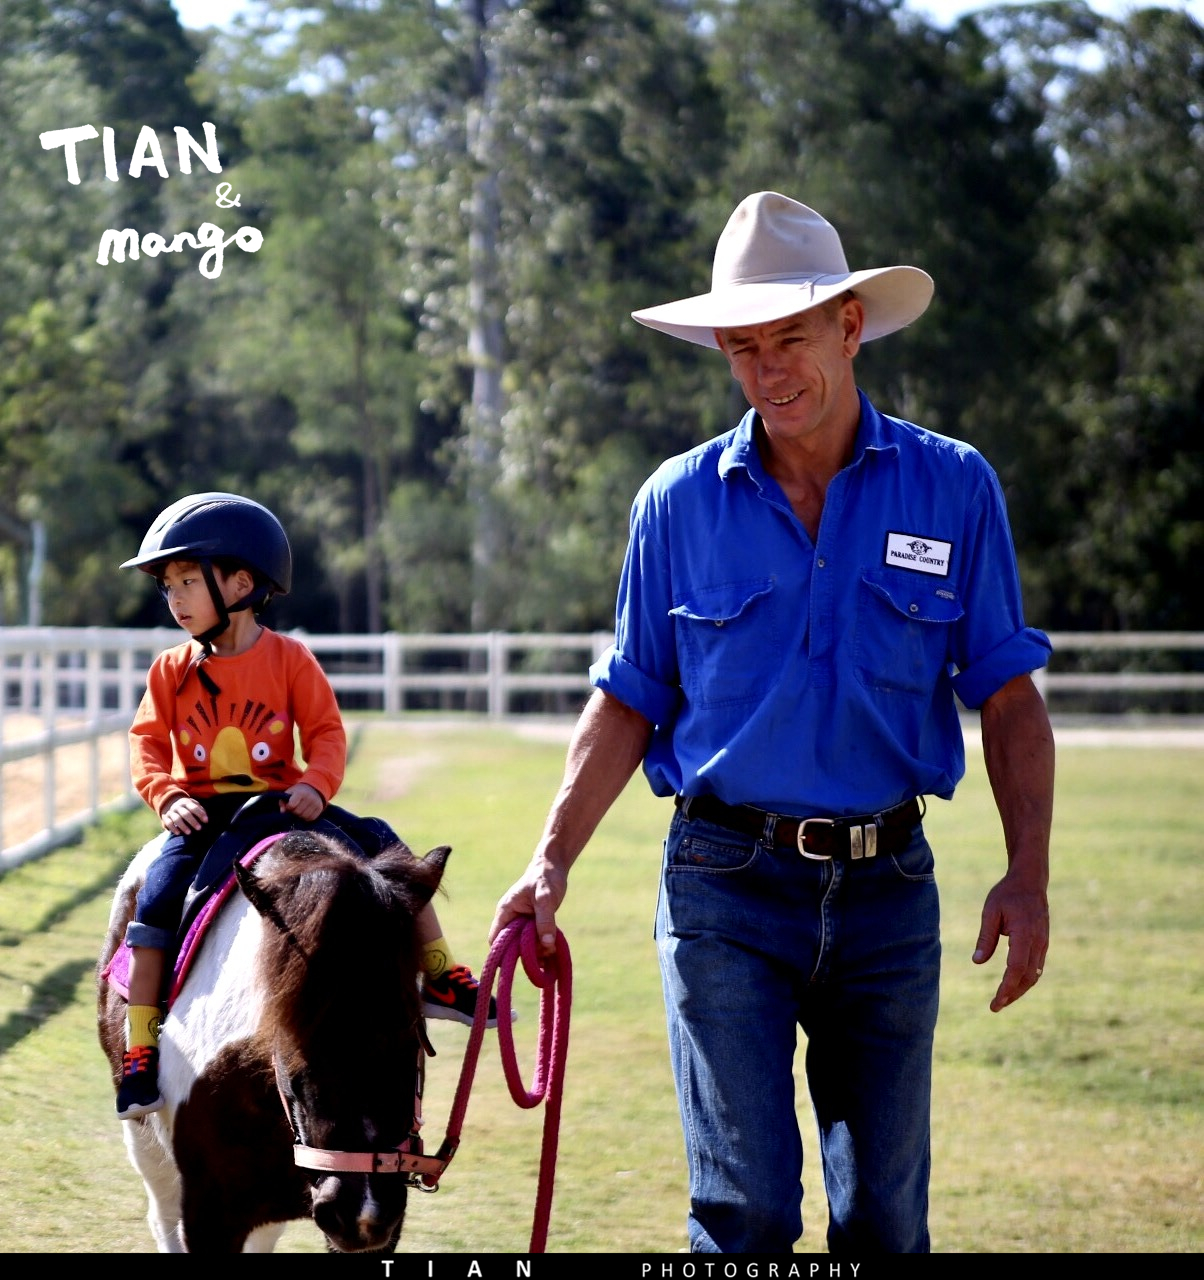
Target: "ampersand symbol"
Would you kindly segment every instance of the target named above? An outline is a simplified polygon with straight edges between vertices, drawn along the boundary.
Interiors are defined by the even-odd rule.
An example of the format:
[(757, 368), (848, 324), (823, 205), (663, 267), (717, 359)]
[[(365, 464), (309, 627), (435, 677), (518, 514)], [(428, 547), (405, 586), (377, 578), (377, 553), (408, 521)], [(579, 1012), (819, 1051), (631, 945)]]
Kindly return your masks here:
[(217, 198), (216, 203), (219, 208), (232, 208), (241, 206), (241, 195), (236, 196), (232, 199), (228, 198), (232, 189), (231, 184), (227, 182), (223, 182), (217, 186), (216, 190)]

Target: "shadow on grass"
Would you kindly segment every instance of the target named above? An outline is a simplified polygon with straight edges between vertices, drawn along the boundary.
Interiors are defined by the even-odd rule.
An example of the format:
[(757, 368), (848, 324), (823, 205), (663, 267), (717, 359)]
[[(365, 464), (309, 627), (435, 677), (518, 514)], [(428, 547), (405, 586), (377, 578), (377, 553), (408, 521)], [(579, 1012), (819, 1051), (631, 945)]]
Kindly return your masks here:
[(0, 1027), (0, 1056), (4, 1055), (48, 1020), (73, 1004), (80, 981), (87, 974), (91, 974), (96, 967), (93, 959), (78, 959), (64, 964), (44, 976), (33, 989), (24, 1009), (11, 1012)]
[[(76, 887), (70, 894), (56, 902), (36, 921), (27, 928), (20, 930), (6, 929), (0, 933), (0, 947), (16, 947), (29, 937), (48, 932), (54, 928), (79, 908), (90, 904), (102, 895), (110, 897), (114, 894), (121, 874), (134, 854), (115, 851), (111, 856), (110, 866), (93, 878), (89, 883)], [(98, 951), (102, 939), (97, 938)]]

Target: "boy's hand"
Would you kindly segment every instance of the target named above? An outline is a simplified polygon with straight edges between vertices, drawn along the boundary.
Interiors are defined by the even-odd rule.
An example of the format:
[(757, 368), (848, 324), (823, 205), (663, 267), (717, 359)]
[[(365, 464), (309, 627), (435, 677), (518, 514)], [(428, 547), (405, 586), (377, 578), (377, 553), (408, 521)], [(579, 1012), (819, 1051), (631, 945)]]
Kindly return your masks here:
[(189, 796), (182, 796), (173, 801), (160, 815), (162, 825), (167, 831), (177, 835), (186, 835), (192, 832), (199, 831), (208, 820), (207, 814), (199, 802)]
[(291, 813), (305, 821), (315, 821), (321, 814), (325, 807), (325, 801), (320, 793), (308, 784), (297, 783), (287, 793), (287, 799), (281, 801), (281, 811)]

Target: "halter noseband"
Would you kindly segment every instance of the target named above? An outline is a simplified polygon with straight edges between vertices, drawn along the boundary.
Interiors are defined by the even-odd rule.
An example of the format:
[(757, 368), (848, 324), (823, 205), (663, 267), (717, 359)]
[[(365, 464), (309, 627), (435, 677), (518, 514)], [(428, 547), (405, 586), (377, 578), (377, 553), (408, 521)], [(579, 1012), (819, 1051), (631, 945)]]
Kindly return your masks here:
[(285, 1070), (278, 1054), (273, 1055), (277, 1088), (294, 1136), (293, 1155), (296, 1167), (327, 1173), (403, 1174), (408, 1185), (424, 1192), (435, 1192), (438, 1188), (438, 1182), (458, 1149), (459, 1139), (448, 1134), (435, 1156), (425, 1155), (420, 1131), (423, 1123), (422, 1110), (426, 1054), (435, 1052), (429, 1045), (424, 1028), (420, 1028), (415, 1079), (415, 1096), (411, 1131), (397, 1147), (383, 1151), (342, 1151), (311, 1147), (302, 1140), (296, 1104)]

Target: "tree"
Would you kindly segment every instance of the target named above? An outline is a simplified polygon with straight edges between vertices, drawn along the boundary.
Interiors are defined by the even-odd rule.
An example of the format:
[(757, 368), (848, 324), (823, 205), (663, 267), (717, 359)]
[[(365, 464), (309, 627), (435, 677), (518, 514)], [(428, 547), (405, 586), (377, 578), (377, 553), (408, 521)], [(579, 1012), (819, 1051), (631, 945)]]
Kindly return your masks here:
[(43, 623), (92, 624), (106, 619), (119, 590), (114, 584), (120, 510), (130, 487), (117, 461), (117, 440), (124, 423), (124, 393), (112, 370), (119, 353), (118, 335), (100, 320), (85, 248), (114, 215), (112, 192), (95, 185), (67, 186), (61, 154), (42, 149), (39, 134), (97, 115), (99, 98), (81, 79), (79, 64), (70, 54), (49, 51), (42, 36), (48, 16), (41, 4), (25, 3), (0, 9), (0, 243), (0, 523), (5, 531), (0, 546), (0, 617), (27, 622), (32, 604), (25, 593), (34, 527), (46, 532)]
[(1040, 137), (1041, 116), (1036, 104), (1017, 91), (978, 25), (966, 21), (947, 33), (903, 12), (894, 0), (722, 0), (714, 5), (716, 66), (736, 129), (729, 153), (729, 184), (734, 190), (778, 189), (815, 206), (838, 227), (852, 266), (908, 262), (926, 268), (936, 281), (935, 301), (921, 323), (884, 343), (866, 347), (859, 361), (859, 376), (883, 408), (980, 444), (1007, 467), (1013, 458), (1015, 407), (1035, 358), (1034, 331), (1016, 319), (1035, 309), (1044, 288), (1037, 267), (1040, 203), (1056, 176), (1050, 150)]
[[(263, 64), (266, 31), (283, 35), (269, 80), (292, 79), (311, 98), (336, 97), (388, 160), (371, 205), (394, 239), (377, 263), (374, 278), (397, 299), (414, 338), (399, 331), (394, 363), (415, 373), (409, 401), (398, 399), (395, 443), (403, 440), (389, 521), (365, 547), (391, 547), (382, 614), (396, 626), (499, 627), (534, 619), (535, 602), (567, 618), (608, 618), (633, 483), (611, 510), (606, 544), (592, 548), (608, 567), (606, 596), (577, 567), (587, 539), (558, 537), (577, 520), (576, 485), (584, 463), (613, 431), (628, 432), (656, 457), (656, 423), (671, 421), (661, 438), (695, 439), (696, 415), (667, 415), (655, 405), (655, 390), (689, 388), (692, 362), (678, 353), (638, 354), (626, 314), (675, 271), (693, 188), (712, 167), (720, 140), (703, 62), (683, 4), (465, 3), (454, 8), (396, 1), (365, 10), (327, 2), (285, 21), (279, 4), (245, 46), (244, 69)], [(429, 522), (422, 497), (444, 512), (450, 495), (467, 505), (470, 518)], [(419, 562), (402, 547), (402, 531), (412, 529), (429, 553)], [(227, 44), (215, 47), (214, 66), (232, 67)], [(446, 530), (439, 554), (430, 551), (431, 535)], [(466, 585), (455, 598), (444, 588), (450, 580)], [(283, 224), (274, 208), (272, 239)]]
[(1204, 359), (1198, 337), (1204, 330), (1204, 29), (1185, 13), (1150, 8), (1099, 28), (1100, 66), (1075, 71), (1051, 114), (1050, 131), (1065, 161), (1052, 201), (1053, 232), (1047, 244), (1049, 270), (1059, 283), (1054, 311), (1048, 401), (1061, 426), (1064, 447), (1045, 478), (1050, 506), (1059, 514), (1058, 553), (1043, 564), (1041, 581), (1055, 625), (1129, 629), (1200, 628), (1204, 609), (1193, 583), (1204, 547), (1204, 453)]

